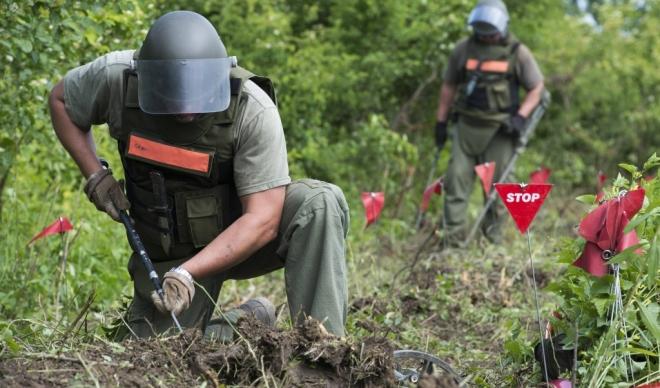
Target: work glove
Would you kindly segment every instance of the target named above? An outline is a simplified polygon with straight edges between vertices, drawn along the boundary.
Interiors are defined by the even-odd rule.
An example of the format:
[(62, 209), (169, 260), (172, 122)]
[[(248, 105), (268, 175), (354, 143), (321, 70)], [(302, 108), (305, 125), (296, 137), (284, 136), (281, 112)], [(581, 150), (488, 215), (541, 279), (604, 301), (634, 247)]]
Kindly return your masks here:
[(435, 130), (435, 140), (437, 148), (440, 150), (443, 148), (448, 136), (447, 133), (447, 122), (445, 121), (439, 121), (436, 123)]
[(182, 312), (189, 308), (195, 293), (195, 288), (193, 279), (189, 272), (180, 267), (176, 267), (167, 272), (163, 277), (163, 281), (162, 286), (164, 295), (162, 300), (155, 290), (152, 292), (151, 297), (153, 303), (158, 310), (162, 313), (172, 312), (177, 316)]
[(95, 205), (97, 209), (106, 213), (115, 221), (120, 222), (119, 213), (120, 210), (129, 210), (130, 204), (124, 193), (122, 185), (112, 176), (112, 170), (104, 168), (90, 175), (84, 187), (84, 191), (91, 202)]
[(526, 118), (519, 114), (515, 114), (517, 115), (512, 116), (510, 120), (509, 131), (510, 134), (518, 138), (524, 133), (526, 122)]

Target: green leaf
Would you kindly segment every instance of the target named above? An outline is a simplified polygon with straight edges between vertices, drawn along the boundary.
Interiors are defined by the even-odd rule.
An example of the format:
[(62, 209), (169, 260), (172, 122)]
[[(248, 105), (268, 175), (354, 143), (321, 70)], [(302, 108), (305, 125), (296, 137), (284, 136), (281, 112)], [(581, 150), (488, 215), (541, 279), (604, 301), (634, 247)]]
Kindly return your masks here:
[(648, 267), (647, 276), (647, 285), (649, 289), (653, 288), (653, 287), (657, 281), (657, 273), (660, 262), (660, 246), (658, 243), (658, 236), (656, 235), (654, 239), (648, 255), (647, 262), (647, 269)]
[(653, 357), (657, 357), (657, 353), (646, 349), (634, 347), (630, 347), (622, 349), (633, 354), (638, 354), (645, 355)]
[(592, 303), (595, 307), (599, 316), (604, 316), (611, 302), (610, 298), (592, 298)]
[(16, 354), (20, 352), (21, 351), (21, 347), (13, 338), (13, 337), (8, 336), (4, 338), (4, 341), (7, 346), (12, 353), (12, 354)]
[(623, 169), (627, 171), (633, 175), (636, 173), (638, 173), (638, 169), (636, 166), (629, 164), (624, 163), (620, 163), (618, 166)]
[(515, 361), (520, 362), (524, 359), (525, 354), (524, 347), (519, 341), (515, 340), (507, 340), (504, 344), (504, 348), (508, 355)]
[(631, 222), (627, 224), (624, 230), (624, 233), (627, 233), (631, 231), (638, 225), (647, 220), (648, 218), (653, 217), (660, 215), (660, 207), (656, 207), (651, 211), (643, 215), (635, 217)]
[(658, 157), (656, 153), (652, 153), (654, 154), (644, 163), (643, 167), (643, 171), (645, 172), (655, 167), (660, 165), (660, 157)]
[(16, 38), (15, 41), (23, 52), (28, 53), (32, 52), (33, 48), (32, 42), (28, 40), (24, 39)]
[(583, 195), (576, 197), (576, 200), (583, 203), (588, 204), (594, 204), (596, 201), (596, 196), (592, 194), (585, 194), (587, 195)]
[(638, 302), (639, 309), (641, 317), (651, 334), (655, 337), (656, 341), (660, 341), (660, 326), (658, 322), (658, 315), (660, 312), (660, 306), (656, 303), (652, 303), (647, 306), (645, 306), (641, 303)]

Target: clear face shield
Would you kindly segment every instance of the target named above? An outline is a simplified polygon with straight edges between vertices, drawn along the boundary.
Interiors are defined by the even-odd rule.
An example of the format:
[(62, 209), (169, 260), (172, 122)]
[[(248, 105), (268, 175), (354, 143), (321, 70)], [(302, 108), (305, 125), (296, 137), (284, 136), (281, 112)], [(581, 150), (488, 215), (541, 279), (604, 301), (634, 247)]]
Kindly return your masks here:
[(183, 114), (221, 112), (227, 109), (230, 102), (230, 74), (231, 68), (236, 66), (236, 56), (226, 58), (190, 59), (156, 60), (136, 60), (136, 67), (138, 78), (138, 99), (140, 108), (147, 114)]
[(479, 35), (492, 35), (499, 33), (502, 37), (506, 37), (509, 19), (508, 15), (501, 9), (497, 7), (485, 5), (481, 5), (476, 7), (470, 14), (468, 20), (468, 24), (473, 27), (474, 31)]

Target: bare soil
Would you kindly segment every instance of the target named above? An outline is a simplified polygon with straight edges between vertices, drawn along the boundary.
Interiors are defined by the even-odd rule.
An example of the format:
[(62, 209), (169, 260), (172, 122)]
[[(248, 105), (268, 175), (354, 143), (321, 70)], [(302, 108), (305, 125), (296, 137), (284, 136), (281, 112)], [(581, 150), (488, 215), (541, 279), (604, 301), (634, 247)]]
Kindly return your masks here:
[(370, 337), (360, 342), (354, 342), (329, 335), (313, 320), (309, 320), (301, 327), (291, 331), (284, 331), (264, 326), (261, 322), (243, 318), (237, 327), (242, 337), (229, 345), (203, 339), (200, 331), (190, 330), (173, 337), (144, 340), (129, 340), (121, 343), (99, 342), (83, 346), (78, 350), (69, 350), (51, 354), (39, 353), (25, 353), (0, 359), (0, 387), (51, 387), (76, 385), (125, 386), (194, 386), (206, 383), (211, 386), (234, 385), (244, 386), (249, 385), (265, 386), (274, 381), (280, 386), (305, 387), (351, 386), (360, 387), (387, 387), (396, 385), (393, 372), (392, 345), (384, 338)]

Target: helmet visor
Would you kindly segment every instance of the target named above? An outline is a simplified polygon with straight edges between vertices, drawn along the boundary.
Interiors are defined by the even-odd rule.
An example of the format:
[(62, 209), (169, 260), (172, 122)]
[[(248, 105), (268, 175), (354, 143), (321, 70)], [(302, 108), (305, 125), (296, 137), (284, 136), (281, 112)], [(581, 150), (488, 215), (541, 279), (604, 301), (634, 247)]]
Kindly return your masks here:
[(504, 36), (506, 33), (509, 19), (507, 14), (504, 11), (497, 7), (484, 5), (485, 6), (477, 6), (470, 14), (468, 20), (468, 24), (472, 26), (477, 34), (488, 35), (498, 32)]
[(149, 114), (167, 114), (206, 113), (223, 111), (228, 108), (230, 101), (230, 73), (233, 63), (233, 58), (188, 59), (158, 60), (137, 60), (138, 88), (138, 98), (140, 109)]

